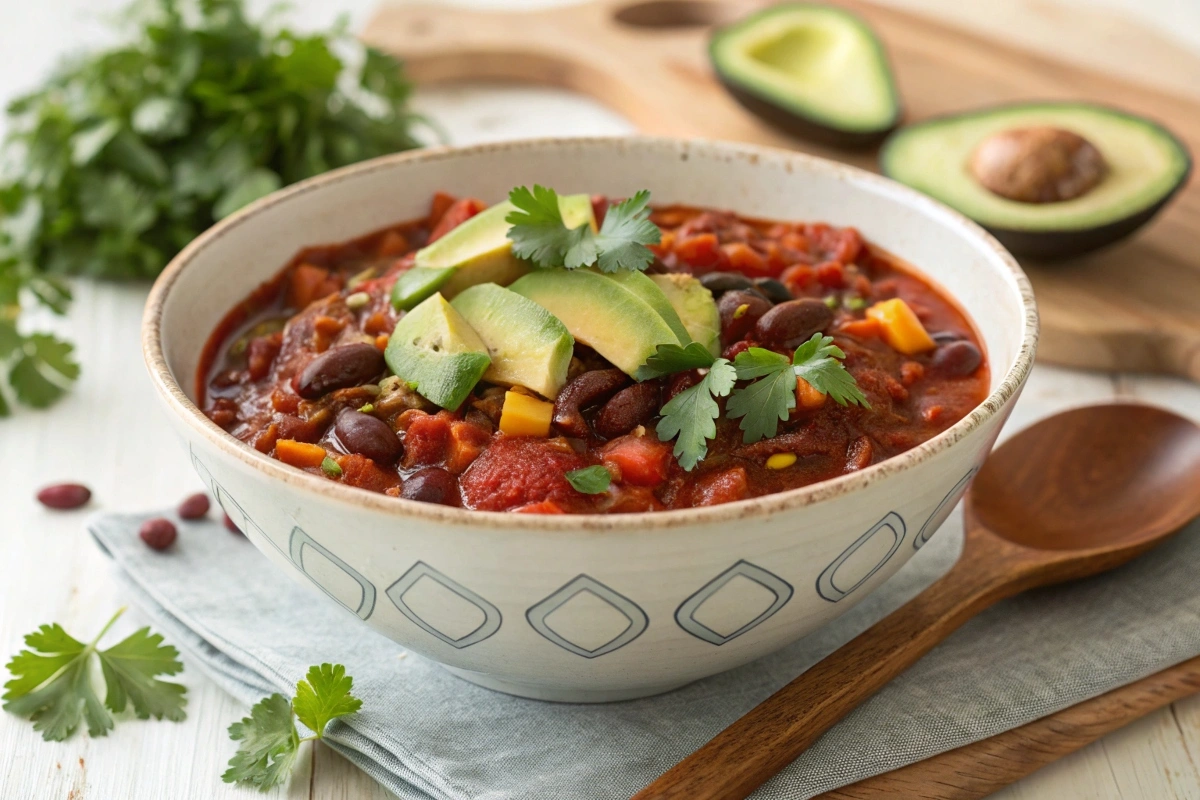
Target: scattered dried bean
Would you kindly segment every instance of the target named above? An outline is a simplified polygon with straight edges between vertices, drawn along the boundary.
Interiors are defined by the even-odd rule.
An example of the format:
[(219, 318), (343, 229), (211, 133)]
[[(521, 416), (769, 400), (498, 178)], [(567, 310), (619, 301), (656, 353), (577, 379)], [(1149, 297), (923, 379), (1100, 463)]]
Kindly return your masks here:
[(85, 485), (74, 483), (64, 483), (45, 487), (38, 492), (36, 497), (44, 506), (59, 510), (69, 510), (78, 508), (86, 504), (90, 500), (91, 492)]

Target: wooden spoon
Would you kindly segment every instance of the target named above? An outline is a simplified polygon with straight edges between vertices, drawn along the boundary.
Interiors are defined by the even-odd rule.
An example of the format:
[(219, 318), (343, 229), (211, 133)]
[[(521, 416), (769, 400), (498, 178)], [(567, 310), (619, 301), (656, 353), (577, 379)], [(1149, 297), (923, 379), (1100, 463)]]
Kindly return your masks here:
[(975, 615), (995, 603), (1028, 589), (1094, 575), (1114, 568), (1153, 547), (1200, 514), (1200, 426), (1166, 410), (1140, 404), (1107, 404), (1076, 409), (1050, 417), (1019, 433), (989, 455), (965, 498), (965, 545), (959, 562), (923, 593), (793, 680), (635, 796), (634, 800), (731, 800), (744, 798), (800, 755), (833, 725)]

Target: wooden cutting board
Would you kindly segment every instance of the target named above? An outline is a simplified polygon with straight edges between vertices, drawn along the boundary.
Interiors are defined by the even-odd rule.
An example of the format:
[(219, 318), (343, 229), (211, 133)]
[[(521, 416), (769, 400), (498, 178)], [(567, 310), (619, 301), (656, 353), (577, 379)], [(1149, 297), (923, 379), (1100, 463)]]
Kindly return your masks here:
[[(734, 102), (711, 76), (705, 46), (712, 26), (733, 20), (766, 3), (755, 0), (597, 0), (581, 5), (517, 13), (491, 12), (426, 5), (384, 5), (363, 31), (364, 40), (403, 57), (416, 83), (474, 80), (504, 80), (559, 86), (590, 95), (621, 113), (646, 133), (734, 140), (791, 148), (875, 169), (875, 153), (848, 153), (786, 136), (765, 125)], [(1024, 263), (1036, 290), (1043, 324), (1039, 357), (1048, 362), (1087, 368), (1174, 373), (1200, 382), (1200, 188), (1194, 180), (1157, 219), (1131, 239), (1099, 253), (1056, 264)], [(1035, 99), (1086, 99), (1107, 103), (1155, 118), (1170, 127), (1196, 154), (1200, 154), (1200, 103), (1002, 45), (915, 15), (850, 0), (838, 0), (870, 21), (888, 47), (910, 121), (1008, 101)]]

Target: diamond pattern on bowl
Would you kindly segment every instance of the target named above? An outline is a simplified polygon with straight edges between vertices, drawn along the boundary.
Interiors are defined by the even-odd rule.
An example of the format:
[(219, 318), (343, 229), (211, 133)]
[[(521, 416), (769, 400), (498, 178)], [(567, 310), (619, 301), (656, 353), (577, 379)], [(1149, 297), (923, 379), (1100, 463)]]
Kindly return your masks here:
[(675, 612), (676, 623), (686, 632), (712, 644), (719, 646), (748, 632), (778, 612), (791, 598), (794, 592), (793, 587), (777, 575), (744, 560), (740, 560), (714, 578), (683, 602)]
[(364, 620), (368, 619), (374, 610), (376, 599), (376, 590), (374, 585), (340, 558), (319, 543), (297, 526), (293, 528), (289, 542), (289, 556), (293, 563), (316, 585), (330, 597)]
[(587, 575), (581, 574), (526, 611), (527, 621), (539, 634), (560, 647), (585, 658), (594, 658), (614, 651), (630, 643), (646, 630), (649, 620), (645, 613), (636, 603)]
[(913, 542), (913, 549), (920, 549), (945, 522), (955, 506), (965, 492), (970, 481), (978, 471), (978, 467), (972, 469), (956, 484), (939, 504), (918, 533)]
[(883, 566), (896, 553), (905, 536), (906, 528), (904, 521), (896, 512), (889, 512), (886, 516), (869, 529), (835, 559), (819, 576), (817, 582), (817, 592), (822, 598), (831, 602), (838, 602), (862, 585)]
[(476, 644), (490, 637), (500, 629), (502, 622), (501, 612), (489, 601), (425, 563), (419, 561), (384, 592), (401, 613), (422, 629), (453, 647), (460, 649)]

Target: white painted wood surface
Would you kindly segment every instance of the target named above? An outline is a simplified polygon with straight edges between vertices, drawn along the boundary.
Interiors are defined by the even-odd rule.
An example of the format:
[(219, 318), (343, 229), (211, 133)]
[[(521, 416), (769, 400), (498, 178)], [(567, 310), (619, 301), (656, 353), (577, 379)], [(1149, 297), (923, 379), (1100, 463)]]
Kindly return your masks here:
[[(137, 335), (146, 287), (79, 283), (73, 314), (60, 325), (78, 343), (84, 374), (75, 392), (46, 414), (23, 411), (0, 427), (0, 657), (16, 652), (22, 635), (44, 622), (58, 621), (80, 636), (92, 635), (124, 601), (105, 562), (81, 528), (84, 513), (50, 513), (33, 502), (34, 491), (45, 483), (75, 478), (87, 482), (96, 495), (88, 511), (142, 509), (168, 505), (202, 488), (168, 426), (143, 369)], [(123, 719), (107, 738), (93, 739), (81, 732), (65, 743), (45, 744), (24, 720), (0, 713), (0, 799), (5, 800), (56, 798), (111, 800), (207, 800), (254, 796), (218, 780), (232, 749), (224, 729), (247, 711), (187, 663), (182, 679), (189, 687), (188, 719), (180, 724)], [(1200, 800), (1200, 700), (1200, 696), (1164, 709), (995, 795), (1003, 800), (1129, 798)], [(420, 94), (420, 107), (444, 123), (458, 143), (544, 134), (624, 133), (629, 124), (587, 100), (554, 91), (490, 87), (464, 87)], [(0, 98), (7, 98), (36, 79), (58, 55), (97, 37), (96, 10), (117, 7), (119, 0), (0, 0)], [(1200, 387), (1174, 380), (1142, 376), (1106, 376), (1038, 366), (1013, 416), (1009, 431), (1069, 406), (1125, 395), (1159, 403), (1200, 419)], [(1033, 47), (1045, 47), (1083, 2), (1049, 3), (1039, 0), (991, 0), (974, 4), (940, 0), (886, 0), (897, 5), (929, 10)], [(1142, 29), (1163, 28), (1176, 38), (1156, 51), (1139, 32), (1136, 52), (1148, 54), (1125, 72), (1146, 75), (1151, 61), (1168, 65), (1170, 54), (1188, 46), (1200, 53), (1200, 7), (1188, 0), (1103, 0), (1104, 16), (1091, 17), (1084, 30), (1104, 30), (1107, 53), (1124, 52), (1112, 43), (1139, 29), (1116, 24), (1120, 11), (1140, 13)], [(318, 800), (381, 799), (391, 796), (338, 755), (322, 747), (303, 757), (290, 785), (269, 796)], [(305, 0), (293, 3), (302, 22), (320, 26), (342, 8), (361, 24), (371, 0)], [(143, 623), (133, 610), (115, 626), (114, 641)], [(488, 5), (517, 5), (511, 0), (491, 0)], [(1077, 43), (1062, 50), (1084, 53)]]

